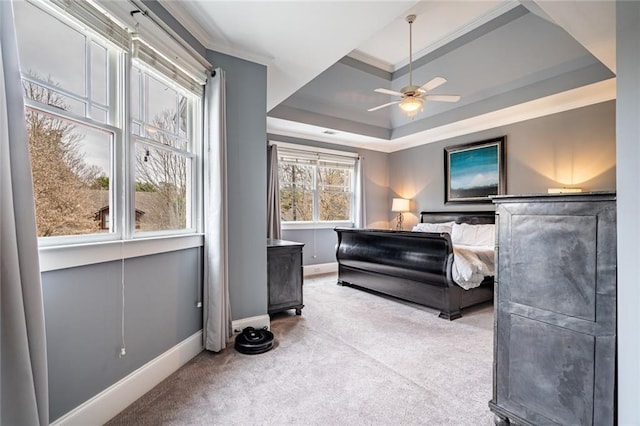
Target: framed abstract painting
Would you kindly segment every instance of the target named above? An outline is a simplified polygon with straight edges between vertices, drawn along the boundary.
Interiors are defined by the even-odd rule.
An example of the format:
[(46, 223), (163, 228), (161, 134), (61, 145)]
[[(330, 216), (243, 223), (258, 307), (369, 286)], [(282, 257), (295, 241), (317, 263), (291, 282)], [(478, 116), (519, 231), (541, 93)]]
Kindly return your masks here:
[(456, 146), (446, 147), (444, 151), (445, 179), (445, 204), (466, 203), (486, 203), (491, 202), (489, 197), (493, 195), (502, 195), (506, 193), (505, 152), (505, 136)]

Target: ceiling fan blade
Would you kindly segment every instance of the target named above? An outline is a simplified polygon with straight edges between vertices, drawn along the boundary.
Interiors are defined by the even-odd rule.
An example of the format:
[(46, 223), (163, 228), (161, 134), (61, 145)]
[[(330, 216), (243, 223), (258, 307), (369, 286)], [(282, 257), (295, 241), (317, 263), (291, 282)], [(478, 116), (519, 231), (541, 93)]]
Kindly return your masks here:
[(375, 111), (391, 105), (397, 104), (401, 102), (400, 100), (392, 102), (391, 102), (384, 104), (378, 106), (367, 110), (369, 112)]
[(462, 98), (458, 95), (426, 95), (424, 96), (420, 96), (424, 99), (430, 101), (452, 102), (457, 102)]
[(373, 90), (376, 92), (386, 94), (397, 96), (403, 96), (403, 94), (399, 92), (394, 91), (387, 89), (381, 88), (380, 88)]
[(447, 82), (446, 78), (440, 77), (436, 77), (431, 80), (423, 85), (420, 89), (426, 92), (427, 92), (436, 88)]

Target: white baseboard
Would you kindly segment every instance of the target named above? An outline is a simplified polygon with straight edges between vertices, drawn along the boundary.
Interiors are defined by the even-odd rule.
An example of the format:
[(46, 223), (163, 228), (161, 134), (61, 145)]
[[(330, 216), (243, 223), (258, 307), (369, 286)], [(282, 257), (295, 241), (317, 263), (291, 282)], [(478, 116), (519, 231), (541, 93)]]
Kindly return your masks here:
[(261, 329), (263, 328), (270, 329), (270, 318), (268, 314), (263, 315), (250, 317), (232, 321), (232, 330), (234, 335), (241, 333), (244, 328), (248, 327), (252, 327), (256, 329)]
[(338, 271), (338, 262), (332, 262), (330, 263), (319, 264), (311, 265), (307, 265), (303, 266), (303, 271), (304, 277), (323, 274), (329, 273), (333, 273)]
[(50, 425), (57, 426), (63, 425), (76, 426), (83, 426), (102, 425), (112, 418), (194, 357), (203, 350), (202, 337), (202, 331), (199, 331), (141, 367), (111, 386), (55, 421)]

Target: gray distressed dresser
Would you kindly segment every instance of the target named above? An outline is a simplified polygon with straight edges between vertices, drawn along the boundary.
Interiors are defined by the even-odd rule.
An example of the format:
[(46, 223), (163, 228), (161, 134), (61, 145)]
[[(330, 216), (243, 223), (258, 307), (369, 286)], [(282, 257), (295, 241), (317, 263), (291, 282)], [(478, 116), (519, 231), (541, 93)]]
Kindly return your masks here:
[(613, 425), (615, 420), (616, 300), (616, 193), (594, 193), (524, 196), (500, 196), (493, 199), (496, 206), (496, 246), (497, 274), (495, 278), (495, 298), (493, 399), (489, 403), (497, 424), (552, 425)]

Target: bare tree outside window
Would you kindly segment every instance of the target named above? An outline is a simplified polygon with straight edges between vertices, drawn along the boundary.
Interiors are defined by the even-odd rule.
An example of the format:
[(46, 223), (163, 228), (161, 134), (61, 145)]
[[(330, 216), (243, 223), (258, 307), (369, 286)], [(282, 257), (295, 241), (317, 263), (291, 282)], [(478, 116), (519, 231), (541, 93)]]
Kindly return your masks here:
[(280, 162), (279, 167), (280, 196), (281, 210), (281, 221), (313, 221), (313, 179), (314, 167), (310, 165), (304, 165), (284, 162)]
[[(140, 231), (183, 229), (187, 227), (187, 182), (190, 164), (190, 160), (185, 157), (174, 152), (139, 142), (136, 149), (136, 208), (144, 212), (140, 222)], [(153, 139), (167, 146), (177, 146), (175, 138), (177, 118), (175, 111), (165, 110), (152, 120), (153, 128), (162, 129), (154, 131)]]
[(352, 173), (350, 169), (320, 166), (318, 170), (319, 206), (319, 219), (322, 221), (346, 221), (350, 220), (351, 215), (352, 193), (351, 189)]
[[(94, 192), (102, 186), (98, 180), (102, 173), (100, 167), (88, 163), (82, 148), (86, 135), (76, 123), (31, 109), (26, 110), (26, 121), (31, 159), (38, 237), (68, 235), (77, 235), (99, 232), (99, 222), (96, 218), (96, 198)], [(68, 107), (61, 96), (52, 89), (45, 88), (29, 81), (23, 81), (25, 96), (29, 99), (66, 111)]]
[(341, 164), (321, 160), (301, 159), (292, 160), (285, 157), (279, 160), (279, 173), (281, 220), (285, 222), (320, 221), (347, 221), (351, 220), (353, 197), (352, 183), (353, 179), (353, 165)]

